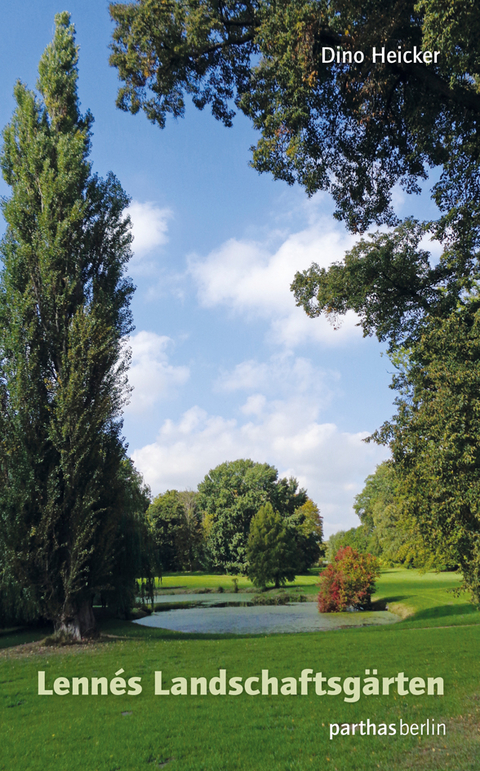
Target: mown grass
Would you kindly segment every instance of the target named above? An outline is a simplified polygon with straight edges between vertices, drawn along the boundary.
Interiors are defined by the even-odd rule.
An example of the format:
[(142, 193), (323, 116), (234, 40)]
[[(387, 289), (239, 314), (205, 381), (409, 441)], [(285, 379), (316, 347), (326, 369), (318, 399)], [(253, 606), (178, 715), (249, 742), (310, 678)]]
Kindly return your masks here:
[[(0, 654), (0, 705), (2, 717), (1, 769), (111, 771), (165, 768), (169, 771), (208, 771), (336, 769), (340, 771), (408, 769), (478, 771), (480, 752), (480, 708), (478, 652), (480, 644), (480, 614), (461, 597), (456, 598), (448, 591), (458, 585), (458, 577), (451, 574), (419, 574), (415, 571), (386, 571), (379, 582), (378, 597), (409, 616), (391, 627), (377, 627), (310, 634), (261, 636), (188, 635), (113, 621), (103, 623), (103, 635), (117, 635), (94, 644), (55, 649), (32, 646), (13, 647)], [(162, 670), (167, 684), (173, 676), (214, 676), (224, 667), (228, 677), (257, 675), (265, 668), (278, 677), (297, 676), (304, 667), (332, 676), (363, 676), (366, 669), (378, 668), (378, 676), (392, 676), (403, 670), (408, 677), (442, 676), (446, 682), (444, 697), (413, 696), (363, 697), (356, 703), (346, 703), (341, 696), (237, 696), (153, 696), (154, 670)], [(142, 676), (143, 693), (139, 696), (37, 696), (37, 671), (45, 670), (48, 688), (56, 676), (113, 676), (122, 667), (126, 676)], [(329, 740), (329, 723), (357, 723), (368, 718), (374, 723), (424, 722), (428, 718), (447, 724), (446, 737), (345, 736)], [(175, 585), (208, 586), (207, 579), (218, 586), (219, 576), (166, 576)], [(297, 578), (296, 587), (315, 586), (315, 575)], [(11, 642), (18, 646), (19, 634)]]
[[(238, 591), (242, 592), (249, 591), (258, 591), (246, 576), (214, 575), (201, 572), (195, 572), (190, 574), (176, 574), (166, 573), (162, 578), (156, 582), (156, 593), (194, 593), (204, 589), (208, 589), (213, 592), (219, 591), (234, 592), (234, 578), (237, 583)], [(282, 590), (303, 590), (315, 593), (319, 570), (311, 570), (308, 574), (299, 576), (292, 582), (288, 582)], [(270, 587), (268, 591), (274, 590)]]

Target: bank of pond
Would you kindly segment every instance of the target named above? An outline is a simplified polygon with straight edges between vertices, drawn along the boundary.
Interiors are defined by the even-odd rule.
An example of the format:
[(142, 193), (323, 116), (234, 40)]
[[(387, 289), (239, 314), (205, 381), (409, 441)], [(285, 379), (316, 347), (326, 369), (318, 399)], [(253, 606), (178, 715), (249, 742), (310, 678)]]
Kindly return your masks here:
[(318, 574), (313, 571), (308, 575), (298, 577), (281, 591), (273, 590), (262, 593), (256, 592), (246, 577), (239, 577), (237, 591), (232, 591), (232, 578), (228, 576), (215, 576), (207, 574), (173, 574), (165, 576), (155, 590), (154, 612), (134, 621), (136, 625), (178, 632), (208, 634), (273, 634), (327, 631), (331, 630), (394, 624), (399, 621), (433, 623), (436, 617), (460, 614), (469, 616), (475, 610), (464, 593), (458, 597), (453, 591), (460, 585), (461, 577), (454, 573), (422, 573), (416, 570), (393, 568), (383, 570), (378, 582), (372, 610), (337, 613), (319, 613), (317, 604)]

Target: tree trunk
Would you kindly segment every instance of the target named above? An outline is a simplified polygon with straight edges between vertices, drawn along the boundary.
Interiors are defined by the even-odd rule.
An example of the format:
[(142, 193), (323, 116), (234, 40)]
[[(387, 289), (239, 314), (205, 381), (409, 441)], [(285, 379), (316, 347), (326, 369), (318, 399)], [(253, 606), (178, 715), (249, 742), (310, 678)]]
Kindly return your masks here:
[(68, 618), (63, 618), (55, 623), (55, 633), (59, 636), (65, 636), (74, 641), (78, 641), (92, 636), (96, 630), (96, 623), (93, 611), (92, 600), (89, 599), (84, 601), (79, 605), (76, 613), (72, 616)]

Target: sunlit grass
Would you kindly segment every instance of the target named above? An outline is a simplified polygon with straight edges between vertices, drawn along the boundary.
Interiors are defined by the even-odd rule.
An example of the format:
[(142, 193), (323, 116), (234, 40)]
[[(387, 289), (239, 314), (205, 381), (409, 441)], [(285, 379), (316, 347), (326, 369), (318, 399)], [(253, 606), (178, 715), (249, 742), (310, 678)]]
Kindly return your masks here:
[[(103, 633), (117, 636), (90, 646), (57, 649), (13, 648), (0, 654), (2, 734), (0, 768), (33, 771), (141, 771), (163, 767), (170, 771), (295, 771), (333, 769), (339, 771), (409, 769), (459, 771), (478, 771), (479, 742), (478, 653), (480, 642), (480, 617), (464, 596), (457, 599), (448, 591), (458, 585), (459, 577), (452, 574), (420, 574), (416, 571), (391, 570), (382, 574), (376, 595), (391, 604), (406, 605), (414, 614), (393, 626), (308, 634), (263, 636), (189, 635), (139, 627), (126, 622), (104, 622)], [(403, 670), (408, 677), (442, 676), (445, 681), (445, 697), (399, 696), (362, 697), (357, 703), (346, 703), (342, 697), (295, 696), (183, 697), (153, 695), (153, 673), (161, 668), (167, 685), (174, 676), (215, 676), (224, 667), (229, 676), (256, 676), (266, 667), (275, 677), (298, 676), (304, 667), (339, 677), (363, 676), (366, 669), (377, 668), (379, 676), (392, 676)], [(48, 685), (58, 676), (113, 676), (122, 667), (126, 677), (141, 676), (144, 689), (140, 696), (37, 696), (37, 670), (45, 670)], [(423, 722), (428, 718), (447, 723), (446, 737), (414, 737), (344, 736), (330, 742), (328, 728), (330, 722), (353, 724), (368, 718), (375, 723)], [(213, 588), (232, 577), (205, 576), (165, 576), (172, 585)], [(296, 580), (315, 590), (316, 574)], [(21, 641), (19, 632), (10, 641), (16, 645)]]
[[(233, 592), (235, 587), (234, 578), (237, 583), (238, 591), (258, 591), (246, 576), (218, 575), (199, 572), (181, 574), (175, 573), (167, 573), (156, 581), (156, 592), (193, 592), (197, 590), (207, 588), (214, 592), (220, 588), (225, 592)], [(298, 589), (315, 592), (318, 581), (319, 569), (310, 571), (305, 575), (297, 576), (293, 582), (287, 582), (283, 590)]]

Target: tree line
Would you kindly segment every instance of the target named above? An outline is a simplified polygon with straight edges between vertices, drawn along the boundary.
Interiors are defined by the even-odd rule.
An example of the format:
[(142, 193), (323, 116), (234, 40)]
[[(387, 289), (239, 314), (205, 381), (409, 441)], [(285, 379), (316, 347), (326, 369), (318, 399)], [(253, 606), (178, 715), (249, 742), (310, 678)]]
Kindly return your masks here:
[(362, 554), (370, 554), (379, 558), (383, 566), (400, 565), (410, 568), (445, 570), (453, 570), (458, 568), (455, 557), (448, 544), (443, 544), (442, 548), (426, 545), (419, 531), (417, 520), (408, 514), (408, 504), (403, 495), (402, 481), (398, 476), (394, 464), (387, 461), (380, 464), (374, 473), (366, 478), (363, 490), (355, 497), (353, 507), (362, 524), (346, 531), (341, 530), (330, 536), (326, 545), (326, 557), (329, 562), (333, 561), (339, 549), (350, 547)]
[(197, 492), (170, 490), (156, 497), (146, 512), (146, 521), (152, 535), (159, 563), (164, 571), (196, 570), (201, 569), (222, 573), (249, 575), (259, 585), (264, 586), (271, 581), (278, 585), (290, 580), (298, 573), (304, 572), (317, 563), (322, 552), (323, 528), (319, 510), (294, 478), (279, 479), (277, 470), (269, 464), (240, 459), (223, 463), (210, 471), (199, 485)]

